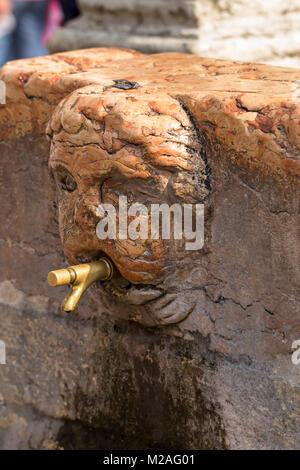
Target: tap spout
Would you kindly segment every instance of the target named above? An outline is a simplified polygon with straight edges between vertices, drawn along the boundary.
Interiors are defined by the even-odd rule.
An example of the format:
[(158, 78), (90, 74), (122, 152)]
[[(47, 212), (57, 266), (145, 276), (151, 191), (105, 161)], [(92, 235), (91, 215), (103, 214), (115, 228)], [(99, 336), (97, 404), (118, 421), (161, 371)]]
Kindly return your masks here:
[(63, 269), (52, 271), (48, 274), (48, 283), (53, 287), (71, 284), (71, 287), (62, 304), (62, 310), (68, 312), (73, 311), (76, 307), (83, 293), (89, 288), (91, 284), (98, 280), (108, 280), (112, 278), (114, 270), (112, 262), (107, 258), (102, 258), (99, 260), (94, 262), (73, 266)]

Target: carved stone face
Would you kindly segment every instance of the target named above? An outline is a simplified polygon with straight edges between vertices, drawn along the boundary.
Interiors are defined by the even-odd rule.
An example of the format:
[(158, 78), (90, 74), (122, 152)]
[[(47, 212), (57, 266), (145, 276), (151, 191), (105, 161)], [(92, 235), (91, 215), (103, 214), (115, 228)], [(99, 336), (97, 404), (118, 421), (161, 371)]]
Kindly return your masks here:
[[(179, 307), (175, 284), (175, 274), (185, 263), (184, 240), (140, 239), (135, 240), (118, 238), (101, 240), (97, 237), (96, 228), (100, 218), (97, 211), (99, 204), (113, 204), (118, 213), (119, 196), (127, 196), (128, 206), (134, 203), (143, 203), (150, 211), (150, 204), (196, 203), (203, 202), (208, 193), (206, 165), (200, 155), (201, 147), (194, 128), (187, 114), (177, 101), (167, 96), (148, 97), (115, 91), (96, 93), (95, 87), (88, 87), (71, 95), (58, 106), (49, 125), (48, 133), (52, 140), (51, 147), (50, 166), (57, 184), (60, 232), (65, 256), (70, 264), (94, 260), (106, 254), (113, 261), (120, 274), (116, 279), (96, 288), (105, 289), (106, 293), (124, 304), (136, 306), (131, 317), (148, 324), (170, 323), (179, 321), (189, 313), (191, 306)], [(155, 304), (174, 305), (161, 315)], [(147, 310), (147, 321), (142, 309)]]

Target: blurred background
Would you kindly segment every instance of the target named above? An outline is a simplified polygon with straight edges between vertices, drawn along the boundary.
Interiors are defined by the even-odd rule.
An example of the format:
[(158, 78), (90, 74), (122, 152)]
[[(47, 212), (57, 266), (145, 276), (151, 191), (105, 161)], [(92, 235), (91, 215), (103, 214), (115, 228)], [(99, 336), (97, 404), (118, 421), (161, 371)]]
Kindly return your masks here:
[(251, 0), (157, 0), (0, 0), (0, 66), (8, 60), (41, 55), (54, 52), (98, 46), (111, 46), (137, 49), (147, 53), (170, 51), (191, 52), (202, 56), (259, 62), (300, 68), (300, 0)]

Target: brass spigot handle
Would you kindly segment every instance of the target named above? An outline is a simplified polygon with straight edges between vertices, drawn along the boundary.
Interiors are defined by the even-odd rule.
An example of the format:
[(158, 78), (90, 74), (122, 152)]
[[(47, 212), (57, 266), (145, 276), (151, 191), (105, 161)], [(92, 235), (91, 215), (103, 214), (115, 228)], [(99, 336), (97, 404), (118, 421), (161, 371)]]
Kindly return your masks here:
[(93, 283), (98, 280), (108, 280), (112, 278), (114, 271), (112, 262), (107, 258), (101, 258), (100, 260), (93, 262), (79, 265), (71, 266), (67, 268), (51, 271), (48, 275), (48, 283), (53, 287), (71, 284), (71, 288), (64, 300), (62, 306), (62, 310), (68, 312), (74, 310), (76, 307), (80, 298), (87, 288)]

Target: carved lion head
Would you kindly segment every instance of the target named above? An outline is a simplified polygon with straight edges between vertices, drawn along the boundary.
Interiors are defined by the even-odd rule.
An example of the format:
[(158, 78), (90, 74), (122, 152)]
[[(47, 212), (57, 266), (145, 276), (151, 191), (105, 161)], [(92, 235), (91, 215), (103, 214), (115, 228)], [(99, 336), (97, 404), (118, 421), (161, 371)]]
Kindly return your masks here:
[(180, 291), (180, 272), (188, 267), (191, 260), (184, 248), (184, 240), (164, 239), (119, 239), (99, 239), (95, 231), (100, 218), (98, 208), (100, 204), (114, 204), (119, 218), (118, 207), (119, 196), (126, 196), (128, 204), (140, 203), (150, 209), (150, 204), (203, 203), (209, 192), (208, 171), (201, 143), (192, 120), (187, 111), (176, 99), (165, 95), (148, 95), (135, 91), (121, 91), (117, 89), (102, 90), (95, 86), (89, 86), (73, 93), (61, 102), (54, 112), (48, 127), (48, 134), (51, 140), (50, 167), (57, 185), (60, 233), (64, 252), (68, 262), (74, 264), (97, 259), (105, 254), (112, 260), (120, 273), (115, 279), (94, 287), (94, 298), (99, 291), (120, 309), (129, 312), (127, 317), (148, 324), (165, 324), (181, 321), (193, 307), (186, 294), (184, 300)]

